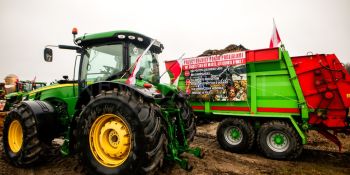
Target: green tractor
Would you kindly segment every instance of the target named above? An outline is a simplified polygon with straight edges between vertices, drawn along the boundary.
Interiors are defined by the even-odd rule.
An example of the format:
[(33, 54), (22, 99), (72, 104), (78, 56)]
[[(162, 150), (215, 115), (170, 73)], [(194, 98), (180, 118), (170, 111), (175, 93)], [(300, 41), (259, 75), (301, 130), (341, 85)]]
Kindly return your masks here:
[(13, 86), (14, 91), (5, 95), (2, 102), (4, 103), (4, 108), (0, 108), (0, 111), (8, 111), (13, 108), (14, 105), (17, 104), (26, 98), (29, 92), (42, 87), (46, 86), (46, 83), (44, 82), (25, 81), (24, 81), (19, 81), (15, 83), (14, 88)]
[[(73, 29), (74, 42), (76, 46), (58, 45), (57, 48), (77, 51), (76, 61), (79, 71), (78, 80), (68, 80), (67, 77), (56, 84), (37, 89), (27, 94), (24, 100), (9, 113), (4, 122), (3, 139), (3, 144), (6, 156), (13, 165), (20, 167), (30, 167), (42, 161), (42, 157), (54, 138), (63, 137), (64, 141), (59, 151), (64, 155), (78, 155), (85, 166), (88, 173), (95, 174), (144, 174), (153, 173), (161, 166), (165, 160), (175, 162), (185, 169), (191, 169), (187, 159), (180, 157), (183, 152), (188, 152), (198, 157), (204, 156), (199, 148), (189, 148), (189, 142), (193, 140), (195, 133), (195, 118), (184, 94), (175, 86), (160, 84), (157, 55), (163, 51), (163, 45), (157, 41), (141, 34), (129, 31), (116, 31), (85, 35), (81, 37), (75, 38), (77, 31)], [(44, 60), (51, 63), (53, 56), (51, 46), (47, 46), (44, 51)], [(133, 84), (128, 80), (135, 77)]]

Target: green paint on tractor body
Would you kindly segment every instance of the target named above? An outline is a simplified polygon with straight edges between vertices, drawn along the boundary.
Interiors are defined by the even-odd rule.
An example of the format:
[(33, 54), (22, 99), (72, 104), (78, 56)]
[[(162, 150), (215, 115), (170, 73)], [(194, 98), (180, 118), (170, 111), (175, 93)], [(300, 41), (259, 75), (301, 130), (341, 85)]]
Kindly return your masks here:
[(58, 103), (65, 104), (65, 108), (67, 113), (59, 118), (60, 120), (60, 124), (66, 128), (68, 129), (68, 126), (74, 116), (75, 112), (75, 108), (78, 96), (78, 84), (73, 84), (70, 83), (66, 84), (55, 84), (38, 89), (33, 91), (28, 94), (27, 99), (30, 100), (35, 100), (46, 101), (54, 103)]

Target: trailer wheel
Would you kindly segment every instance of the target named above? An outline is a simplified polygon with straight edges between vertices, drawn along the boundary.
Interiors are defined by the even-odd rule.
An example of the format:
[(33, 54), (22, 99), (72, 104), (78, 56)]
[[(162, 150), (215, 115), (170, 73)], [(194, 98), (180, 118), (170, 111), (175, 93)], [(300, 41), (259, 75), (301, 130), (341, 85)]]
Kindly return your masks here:
[(274, 159), (286, 159), (288, 160), (297, 158), (301, 154), (302, 150), (302, 143), (300, 137), (292, 126), (286, 122), (282, 121), (269, 121), (271, 122), (264, 123), (259, 130), (257, 138), (258, 147), (266, 157)]
[(94, 174), (141, 174), (152, 173), (158, 169), (162, 164), (165, 155), (164, 150), (166, 146), (166, 137), (163, 131), (163, 123), (157, 106), (153, 105), (152, 103), (144, 102), (141, 97), (128, 91), (123, 91), (120, 93), (109, 91), (108, 92), (100, 94), (85, 107), (80, 115), (80, 119), (78, 125), (80, 131), (79, 136), (81, 154), (81, 158), (87, 168), (89, 173)]
[(251, 124), (245, 120), (236, 118), (227, 118), (220, 123), (217, 129), (217, 139), (221, 147), (226, 150), (231, 152), (242, 153), (248, 152), (252, 147), (254, 143), (255, 132)]
[(5, 118), (3, 132), (3, 145), (6, 157), (9, 159), (10, 163), (16, 166), (21, 167), (28, 167), (33, 165), (39, 162), (41, 154), (44, 150), (43, 143), (39, 140), (38, 135), (38, 124), (36, 119), (34, 115), (27, 105), (21, 104), (11, 111)]

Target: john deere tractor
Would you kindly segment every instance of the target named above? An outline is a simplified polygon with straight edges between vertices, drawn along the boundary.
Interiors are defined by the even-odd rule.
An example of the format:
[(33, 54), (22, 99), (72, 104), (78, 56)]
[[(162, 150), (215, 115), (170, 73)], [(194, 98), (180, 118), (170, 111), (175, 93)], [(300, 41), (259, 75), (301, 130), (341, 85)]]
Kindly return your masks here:
[(164, 160), (174, 161), (187, 170), (191, 168), (186, 159), (180, 157), (181, 153), (188, 152), (198, 157), (203, 156), (199, 148), (189, 148), (189, 142), (193, 140), (195, 132), (195, 118), (185, 96), (177, 87), (159, 83), (158, 56), (163, 50), (163, 45), (159, 42), (144, 35), (129, 31), (116, 31), (85, 35), (76, 39), (77, 32), (75, 28), (73, 32), (75, 46), (60, 45), (54, 46), (47, 46), (44, 51), (44, 60), (51, 63), (53, 56), (52, 47), (71, 50), (77, 52), (76, 61), (79, 71), (78, 80), (61, 80), (56, 84), (37, 89), (27, 94), (24, 100), (11, 111), (5, 119), (4, 128), (3, 145), (7, 157), (13, 165), (21, 167), (30, 167), (42, 161), (43, 156), (51, 144), (54, 138), (65, 138), (60, 150), (63, 155), (69, 155), (78, 154), (86, 168), (86, 172), (92, 174), (142, 174), (153, 173), (163, 164)]

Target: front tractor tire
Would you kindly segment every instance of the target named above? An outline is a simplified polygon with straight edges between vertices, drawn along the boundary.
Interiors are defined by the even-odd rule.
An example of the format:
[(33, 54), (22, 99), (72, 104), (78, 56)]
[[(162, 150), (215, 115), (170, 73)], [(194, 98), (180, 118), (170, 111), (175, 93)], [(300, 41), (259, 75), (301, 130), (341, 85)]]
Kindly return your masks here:
[(80, 142), (81, 158), (85, 165), (89, 174), (142, 174), (153, 173), (162, 165), (165, 153), (166, 141), (166, 137), (163, 131), (163, 124), (160, 113), (157, 106), (151, 103), (147, 102), (139, 95), (130, 91), (125, 90), (118, 92), (113, 91), (103, 92), (98, 95), (85, 107), (81, 113), (78, 127), (81, 131), (79, 135)]
[(263, 124), (259, 130), (257, 138), (258, 147), (265, 156), (269, 158), (276, 159), (289, 160), (297, 158), (301, 153), (303, 149), (302, 143), (301, 139), (295, 130), (291, 125), (284, 121), (270, 121)]
[(3, 135), (3, 145), (6, 156), (10, 163), (18, 167), (29, 167), (39, 162), (41, 154), (44, 150), (43, 145), (39, 139), (38, 134), (38, 123), (36, 118), (31, 109), (25, 104), (21, 103), (21, 104), (10, 112), (6, 117), (4, 122)]
[(236, 118), (225, 118), (219, 125), (217, 129), (217, 140), (222, 148), (225, 150), (232, 152), (239, 153), (245, 153), (251, 150), (252, 146), (253, 146), (255, 137), (255, 133), (253, 128), (251, 124), (247, 121), (242, 119)]

